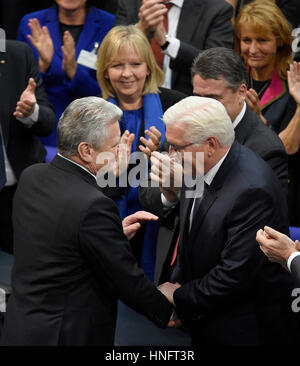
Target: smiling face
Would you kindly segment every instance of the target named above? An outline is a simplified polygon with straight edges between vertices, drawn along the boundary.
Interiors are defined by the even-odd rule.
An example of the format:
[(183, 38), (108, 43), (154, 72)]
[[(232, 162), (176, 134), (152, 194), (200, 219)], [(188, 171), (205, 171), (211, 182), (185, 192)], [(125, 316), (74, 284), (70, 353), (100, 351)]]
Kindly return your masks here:
[(248, 23), (241, 26), (240, 46), (241, 50), (241, 54), (245, 61), (247, 65), (258, 72), (266, 77), (265, 80), (267, 80), (272, 74), (275, 65), (276, 59), (277, 49), (278, 43), (276, 38), (271, 32), (265, 33), (256, 31), (253, 26)]
[(121, 47), (116, 57), (107, 69), (105, 77), (110, 80), (110, 82), (121, 104), (131, 103), (138, 104), (142, 102), (142, 95), (146, 79), (150, 72), (145, 62), (138, 55), (135, 47), (131, 46), (129, 48)]

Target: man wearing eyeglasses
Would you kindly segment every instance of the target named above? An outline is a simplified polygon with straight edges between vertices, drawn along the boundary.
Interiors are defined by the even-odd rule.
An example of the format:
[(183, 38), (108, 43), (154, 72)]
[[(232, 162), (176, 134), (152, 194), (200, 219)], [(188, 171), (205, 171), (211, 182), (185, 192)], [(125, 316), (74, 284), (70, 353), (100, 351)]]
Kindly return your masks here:
[[(247, 71), (242, 59), (232, 50), (221, 47), (203, 51), (195, 60), (192, 70), (192, 77), (194, 94), (215, 99), (222, 103), (232, 121), (236, 140), (256, 153), (272, 168), (284, 191), (287, 192), (288, 177), (287, 156), (285, 149), (280, 139), (271, 129), (264, 125), (257, 115), (247, 106), (245, 101), (247, 90)], [(155, 278), (157, 283), (168, 280), (175, 261), (174, 250), (178, 237), (178, 207), (173, 206), (166, 201), (159, 188), (140, 188), (140, 200), (145, 209), (149, 210), (164, 219), (162, 223), (158, 239), (155, 272)], [(175, 146), (176, 151), (184, 149), (189, 146)], [(173, 201), (178, 198), (170, 196), (168, 200)], [(173, 195), (169, 191), (166, 195)], [(166, 206), (172, 207), (168, 211)]]
[[(292, 344), (292, 314), (290, 308), (290, 295), (293, 284), (289, 275), (282, 267), (268, 261), (256, 244), (256, 231), (267, 224), (288, 234), (287, 208), (283, 191), (271, 168), (254, 152), (234, 141), (234, 128), (224, 106), (212, 98), (192, 96), (184, 99), (167, 110), (163, 117), (166, 128), (166, 138), (170, 145), (170, 154), (176, 150), (182, 158), (183, 172), (183, 185), (180, 196), (180, 236), (177, 263), (171, 278), (171, 283), (164, 283), (158, 287), (174, 306), (176, 312), (186, 327), (190, 329), (193, 345), (210, 346), (259, 346)], [(156, 152), (151, 156), (152, 167), (151, 177), (162, 185), (164, 174), (160, 153)], [(186, 173), (200, 179), (202, 174), (205, 185), (203, 194), (191, 196), (192, 188), (186, 186)], [(168, 201), (176, 198), (176, 192), (171, 186), (160, 188)], [(197, 153), (203, 155), (203, 165), (197, 163)]]

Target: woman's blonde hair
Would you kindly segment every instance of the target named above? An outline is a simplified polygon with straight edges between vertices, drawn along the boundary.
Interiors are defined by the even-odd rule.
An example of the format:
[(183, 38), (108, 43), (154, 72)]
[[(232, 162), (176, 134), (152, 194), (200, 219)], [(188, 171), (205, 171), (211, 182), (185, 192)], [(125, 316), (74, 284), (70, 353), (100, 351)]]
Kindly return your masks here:
[(150, 72), (146, 79), (143, 91), (143, 95), (149, 93), (157, 93), (159, 85), (162, 85), (164, 78), (163, 72), (156, 62), (155, 58), (148, 40), (142, 31), (132, 25), (127, 26), (116, 26), (111, 29), (104, 38), (98, 51), (97, 74), (97, 79), (102, 91), (102, 97), (105, 99), (115, 96), (115, 91), (112, 86), (110, 80), (106, 77), (107, 70), (116, 57), (121, 46), (129, 49), (133, 47), (135, 48), (138, 55), (143, 62), (145, 62)]
[(285, 80), (287, 77), (287, 70), (292, 60), (292, 27), (278, 6), (273, 2), (266, 0), (257, 0), (245, 6), (240, 12), (235, 23), (235, 51), (241, 55), (241, 49), (240, 45), (241, 41), (241, 33), (244, 25), (249, 24), (254, 28), (256, 32), (266, 35), (272, 33), (277, 39), (278, 48), (277, 46), (276, 61), (277, 71), (280, 78)]

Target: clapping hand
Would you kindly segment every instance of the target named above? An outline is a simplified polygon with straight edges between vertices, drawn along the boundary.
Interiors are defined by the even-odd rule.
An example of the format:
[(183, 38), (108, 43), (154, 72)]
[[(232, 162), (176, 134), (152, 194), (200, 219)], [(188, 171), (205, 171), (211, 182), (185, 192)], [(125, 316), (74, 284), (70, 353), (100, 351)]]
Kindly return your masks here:
[(119, 146), (117, 159), (116, 164), (116, 175), (117, 177), (121, 175), (127, 171), (128, 166), (130, 158), (131, 150), (133, 142), (135, 138), (135, 135), (126, 130), (123, 134), (121, 138)]
[(287, 261), (290, 255), (295, 251), (299, 251), (300, 245), (299, 241), (293, 242), (288, 236), (277, 231), (265, 225), (264, 230), (259, 230), (257, 233), (256, 239), (260, 246), (260, 248), (265, 254), (271, 262), (276, 262), (280, 264), (287, 269)]
[(149, 137), (148, 141), (145, 137), (141, 137), (140, 140), (145, 146), (139, 144), (139, 148), (141, 152), (145, 153), (148, 159), (150, 159), (151, 153), (158, 150), (160, 146), (161, 136), (161, 134), (159, 130), (158, 130), (153, 126), (151, 126), (149, 130), (145, 130), (145, 135)]
[(262, 116), (261, 110), (259, 97), (257, 93), (254, 89), (253, 90), (252, 88), (248, 90), (246, 96), (246, 102), (248, 106), (252, 109), (252, 111), (256, 113), (265, 124), (267, 124), (267, 122), (263, 115)]
[(35, 92), (36, 86), (36, 84), (33, 78), (30, 78), (28, 82), (27, 88), (25, 89), (21, 95), (20, 99), (17, 104), (16, 109), (16, 110), (13, 115), (16, 117), (21, 118), (25, 118), (31, 116), (34, 111), (35, 106), (37, 101), (36, 100)]
[(157, 221), (158, 217), (148, 212), (144, 211), (139, 211), (134, 214), (128, 216), (122, 221), (123, 231), (126, 236), (127, 236), (128, 240), (132, 239), (140, 228), (142, 223), (143, 223), (151, 221)]
[(39, 54), (39, 68), (41, 72), (46, 72), (50, 66), (53, 57), (54, 51), (54, 47), (53, 42), (47, 27), (45, 26), (41, 27), (38, 19), (34, 18), (35, 19), (30, 19), (28, 25), (31, 30), (32, 34), (27, 36), (32, 44), (36, 49)]
[(156, 151), (151, 154), (151, 171), (150, 176), (153, 181), (158, 183), (162, 192), (168, 201), (172, 202), (176, 202), (178, 200), (177, 193), (180, 189), (182, 185), (182, 181), (183, 169), (181, 163), (177, 162), (175, 157), (166, 154), (162, 154)]
[(294, 63), (290, 65), (290, 69), (287, 73), (288, 80), (289, 92), (292, 96), (297, 104), (300, 105), (300, 62), (292, 62)]
[(77, 70), (76, 53), (75, 46), (75, 42), (72, 36), (69, 31), (65, 31), (63, 37), (63, 45), (61, 48), (63, 55), (62, 67), (63, 71), (67, 74), (68, 78), (72, 80), (75, 75)]
[(143, 0), (142, 4), (139, 11), (139, 21), (137, 25), (139, 29), (143, 31), (146, 34), (155, 32), (157, 26), (162, 23), (164, 19), (164, 15), (167, 11), (166, 7), (161, 0)]

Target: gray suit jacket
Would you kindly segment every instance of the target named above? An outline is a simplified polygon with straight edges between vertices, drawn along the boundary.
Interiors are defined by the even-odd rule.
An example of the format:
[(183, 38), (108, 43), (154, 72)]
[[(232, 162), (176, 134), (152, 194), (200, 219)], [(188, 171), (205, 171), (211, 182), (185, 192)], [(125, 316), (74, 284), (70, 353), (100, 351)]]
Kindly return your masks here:
[[(192, 94), (192, 86), (190, 80), (190, 69), (194, 58), (198, 55), (201, 50), (216, 47), (225, 47), (232, 48), (233, 42), (233, 30), (231, 20), (233, 13), (233, 7), (223, 0), (186, 0), (183, 5), (177, 29), (177, 37), (180, 41), (180, 48), (177, 57), (171, 61), (170, 66), (173, 72), (172, 79), (172, 89), (176, 89), (188, 94)], [(115, 25), (123, 25), (134, 24), (138, 22), (138, 12), (142, 2), (141, 0), (119, 0), (119, 5), (115, 20)]]

